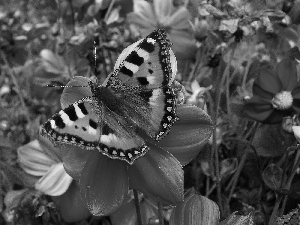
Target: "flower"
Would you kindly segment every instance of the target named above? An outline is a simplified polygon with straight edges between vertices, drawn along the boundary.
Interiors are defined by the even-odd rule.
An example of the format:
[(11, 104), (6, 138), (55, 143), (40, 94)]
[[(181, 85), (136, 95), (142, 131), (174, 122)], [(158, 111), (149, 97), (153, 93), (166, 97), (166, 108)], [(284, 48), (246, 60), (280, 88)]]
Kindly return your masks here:
[(47, 138), (42, 137), (38, 140), (36, 139), (23, 146), (19, 147), (17, 151), (18, 152), (19, 166), (28, 174), (24, 178), (25, 183), (29, 184), (28, 180), (33, 180), (34, 188), (48, 195), (52, 196), (52, 199), (60, 210), (63, 219), (68, 222), (73, 222), (82, 220), (88, 217), (90, 214), (81, 200), (78, 185), (65, 171), (61, 160), (57, 154), (58, 150)]
[(300, 142), (300, 126), (292, 126), (292, 130), (294, 134), (294, 135), (298, 142)]
[[(194, 106), (181, 105), (177, 108), (176, 112), (179, 119), (172, 128), (168, 135), (158, 143), (146, 135), (139, 133), (139, 136), (144, 139), (149, 149), (145, 155), (135, 160), (132, 165), (124, 161), (117, 159), (112, 159), (95, 150), (86, 150), (79, 147), (64, 144), (60, 145), (61, 151), (59, 151), (66, 172), (76, 180), (79, 181), (81, 195), (88, 208), (93, 215), (98, 216), (110, 215), (118, 210), (125, 201), (128, 194), (129, 189), (134, 189), (157, 201), (171, 205), (175, 205), (179, 202), (183, 201), (183, 171), (182, 166), (190, 162), (199, 152), (210, 136), (212, 131), (212, 124), (209, 116), (202, 110)], [(61, 97), (61, 104), (63, 109), (77, 101), (86, 97), (93, 95), (89, 84), (90, 80), (84, 77), (74, 77), (66, 86)], [(118, 68), (123, 61), (132, 50), (139, 42), (136, 42), (125, 49), (119, 57), (114, 68)], [(172, 81), (174, 80), (177, 68), (176, 59), (173, 52), (170, 49), (170, 60), (172, 71)], [(102, 85), (107, 85), (107, 79)]]
[(153, 4), (143, 0), (134, 0), (134, 12), (129, 14), (128, 15), (128, 21), (133, 24), (137, 26), (140, 30), (142, 36), (145, 36), (154, 30), (159, 28), (163, 28), (167, 31), (169, 39), (173, 44), (172, 48), (175, 53), (176, 57), (180, 59), (186, 59), (193, 58), (195, 54), (196, 50), (196, 43), (189, 21), (191, 17), (190, 13), (188, 11), (184, 6), (174, 7), (172, 0), (153, 0)]
[(245, 111), (248, 116), (258, 121), (265, 123), (271, 124), (280, 123), (283, 119), (283, 117), (289, 116), (300, 112), (300, 84), (297, 77), (296, 61), (290, 58), (286, 57), (278, 64), (276, 72), (270, 69), (263, 68), (259, 70), (259, 74), (254, 83), (253, 88), (253, 96), (250, 100), (246, 102), (245, 107)]
[[(158, 201), (168, 204), (174, 205), (183, 200), (183, 173), (182, 166), (191, 161), (199, 152), (202, 146), (211, 135), (212, 127), (210, 118), (204, 111), (199, 108), (194, 106), (180, 105), (177, 110), (177, 114), (180, 120), (173, 126), (170, 132), (163, 140), (158, 143), (148, 137), (144, 137), (146, 144), (150, 149), (144, 156), (139, 158), (131, 165), (123, 161), (116, 159), (111, 159), (97, 151), (87, 151), (78, 147), (66, 145), (62, 145), (60, 153), (66, 170), (73, 178), (79, 181), (82, 199), (84, 200), (92, 214), (97, 216), (108, 215), (117, 211), (119, 207), (123, 204), (128, 193), (129, 188), (137, 190)], [(65, 89), (62, 98), (64, 106), (74, 102), (74, 95), (71, 94), (72, 89)], [(82, 88), (77, 93), (77, 97), (81, 99), (85, 97), (89, 89)], [(67, 102), (65, 95), (70, 97)], [(70, 86), (75, 83), (69, 83)]]

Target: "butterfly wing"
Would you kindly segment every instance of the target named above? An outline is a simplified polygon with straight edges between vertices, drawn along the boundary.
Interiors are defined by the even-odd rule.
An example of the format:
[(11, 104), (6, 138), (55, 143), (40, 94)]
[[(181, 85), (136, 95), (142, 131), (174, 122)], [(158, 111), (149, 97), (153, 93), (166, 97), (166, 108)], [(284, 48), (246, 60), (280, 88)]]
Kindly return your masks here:
[(173, 74), (177, 71), (171, 71), (176, 69), (176, 60), (174, 55), (170, 48), (171, 44), (164, 30), (158, 29), (150, 34), (139, 42), (135, 44), (137, 46), (133, 49), (125, 49), (121, 54), (119, 58), (124, 58), (120, 65), (112, 74), (109, 78), (106, 86), (118, 89), (153, 89), (168, 85), (173, 81)]
[(102, 153), (111, 158), (117, 158), (126, 161), (131, 164), (139, 157), (145, 154), (148, 149), (142, 138), (134, 134), (134, 132), (127, 123), (125, 119), (111, 112), (103, 105), (99, 106), (99, 102), (91, 97), (87, 97), (74, 103), (58, 112), (43, 125), (42, 130), (42, 134), (47, 136), (54, 142), (62, 143), (77, 146), (88, 149), (97, 149)]
[(170, 48), (171, 44), (167, 38), (166, 32), (160, 29), (153, 32), (139, 42), (133, 49), (126, 50), (118, 57), (124, 59), (119, 66), (108, 79), (106, 87), (113, 89), (116, 92), (122, 92), (121, 96), (124, 96), (122, 103), (123, 111), (127, 112), (127, 117), (141, 129), (145, 131), (149, 136), (158, 141), (162, 139), (169, 131), (174, 122), (178, 119), (175, 112), (176, 108), (176, 98), (171, 84), (174, 78), (173, 76), (176, 71), (176, 59)]

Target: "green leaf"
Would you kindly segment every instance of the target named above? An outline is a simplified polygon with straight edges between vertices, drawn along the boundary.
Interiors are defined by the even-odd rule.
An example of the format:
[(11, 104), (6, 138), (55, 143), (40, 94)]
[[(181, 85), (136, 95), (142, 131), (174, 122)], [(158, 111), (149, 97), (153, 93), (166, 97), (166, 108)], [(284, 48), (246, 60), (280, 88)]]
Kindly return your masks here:
[(273, 125), (263, 125), (257, 129), (253, 139), (253, 145), (256, 149), (259, 155), (265, 157), (275, 157), (283, 155), (287, 150), (287, 148), (291, 146), (295, 140), (294, 136), (283, 131), (281, 127), (281, 124), (277, 124)]
[(279, 190), (282, 182), (282, 177), (283, 171), (280, 167), (275, 164), (270, 164), (263, 172), (262, 176), (264, 181), (268, 187), (274, 190)]
[(218, 224), (221, 225), (252, 225), (254, 224), (252, 215), (250, 214), (249, 214), (246, 216), (238, 215), (234, 215), (237, 213), (232, 213), (228, 218)]

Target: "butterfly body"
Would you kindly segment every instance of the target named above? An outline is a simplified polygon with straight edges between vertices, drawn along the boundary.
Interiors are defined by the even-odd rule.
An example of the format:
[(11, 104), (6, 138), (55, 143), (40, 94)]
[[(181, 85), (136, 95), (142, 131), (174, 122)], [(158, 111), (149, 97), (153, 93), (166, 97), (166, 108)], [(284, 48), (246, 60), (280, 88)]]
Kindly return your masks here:
[(171, 127), (177, 120), (176, 111), (176, 101), (174, 92), (171, 85), (172, 81), (172, 65), (170, 59), (170, 44), (164, 31), (158, 29), (136, 44), (136, 47), (125, 54), (125, 58), (110, 76), (105, 84), (101, 86), (87, 78), (81, 77), (76, 77), (70, 81), (67, 88), (65, 88), (62, 98), (69, 95), (72, 90), (72, 86), (77, 86), (88, 87), (84, 97), (76, 101), (60, 111), (49, 119), (44, 125), (42, 129), (42, 134), (47, 135), (54, 143), (62, 143), (77, 146), (88, 149), (97, 149), (103, 154), (113, 159), (118, 159), (123, 160), (131, 164), (138, 158), (146, 154), (148, 148), (142, 136), (143, 133), (158, 141), (168, 134)]

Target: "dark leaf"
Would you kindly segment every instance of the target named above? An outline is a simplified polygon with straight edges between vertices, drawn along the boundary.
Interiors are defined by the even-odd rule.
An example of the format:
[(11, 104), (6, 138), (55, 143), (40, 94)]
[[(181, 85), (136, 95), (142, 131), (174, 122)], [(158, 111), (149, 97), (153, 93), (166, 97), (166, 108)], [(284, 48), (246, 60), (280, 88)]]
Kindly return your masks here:
[(280, 188), (282, 181), (282, 175), (283, 171), (280, 167), (275, 164), (270, 164), (263, 172), (262, 176), (264, 181), (268, 187), (274, 190), (278, 190)]

